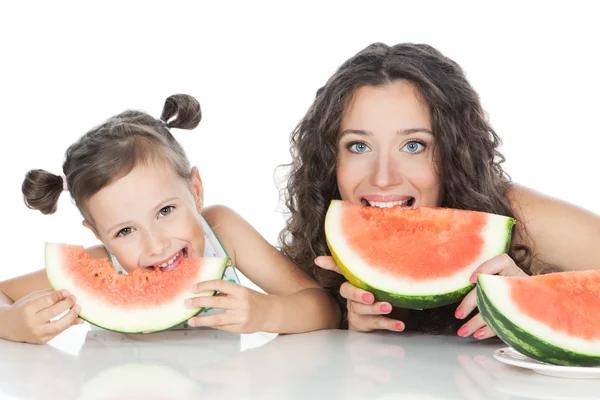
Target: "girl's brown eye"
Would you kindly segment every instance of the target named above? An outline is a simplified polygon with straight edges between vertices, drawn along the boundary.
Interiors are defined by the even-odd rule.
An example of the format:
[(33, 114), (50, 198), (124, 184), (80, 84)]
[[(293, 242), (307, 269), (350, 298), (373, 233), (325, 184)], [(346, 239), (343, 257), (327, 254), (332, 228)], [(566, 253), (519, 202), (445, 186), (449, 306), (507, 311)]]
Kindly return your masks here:
[(168, 207), (164, 207), (160, 210), (160, 214), (163, 216), (169, 215), (172, 211), (173, 206), (166, 206)]
[(122, 236), (120, 237), (126, 236), (132, 233), (132, 228), (131, 228), (127, 227), (129, 228), (124, 228), (118, 232), (117, 237)]

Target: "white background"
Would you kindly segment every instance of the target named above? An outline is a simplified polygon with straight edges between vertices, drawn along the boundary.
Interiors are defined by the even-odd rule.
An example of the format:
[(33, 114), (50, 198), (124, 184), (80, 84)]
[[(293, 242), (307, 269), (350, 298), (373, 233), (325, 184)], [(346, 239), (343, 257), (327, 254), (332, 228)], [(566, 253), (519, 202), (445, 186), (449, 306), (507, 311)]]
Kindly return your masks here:
[(20, 187), (26, 170), (40, 167), (59, 174), (65, 149), (79, 136), (112, 115), (129, 108), (139, 108), (159, 117), (165, 97), (178, 92), (193, 94), (202, 103), (203, 119), (196, 131), (175, 131), (204, 180), (206, 204), (227, 204), (245, 217), (273, 244), (283, 223), (274, 176), (276, 166), (289, 161), (288, 136), (311, 103), (316, 91), (342, 62), (372, 42), (423, 42), (433, 45), (462, 65), (503, 141), (507, 170), (517, 182), (600, 213), (597, 184), (599, 132), (597, 120), (600, 86), (600, 30), (596, 14), (589, 2), (497, 2), (496, 6), (467, 2), (393, 2), (293, 3), (227, 2), (129, 1), (86, 3), (70, 2), (4, 2), (0, 7), (0, 101), (2, 145), (0, 151), (2, 230), (0, 280), (43, 268), (43, 242), (54, 241), (91, 245), (96, 240), (80, 223), (82, 219), (66, 194), (62, 196), (57, 214), (48, 217), (24, 207)]

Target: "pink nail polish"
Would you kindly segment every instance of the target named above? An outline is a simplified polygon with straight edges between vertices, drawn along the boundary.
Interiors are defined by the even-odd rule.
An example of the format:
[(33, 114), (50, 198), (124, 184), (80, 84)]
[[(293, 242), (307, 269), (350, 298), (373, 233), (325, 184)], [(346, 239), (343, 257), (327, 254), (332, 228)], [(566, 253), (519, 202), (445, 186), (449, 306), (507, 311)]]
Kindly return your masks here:
[(455, 317), (458, 319), (460, 319), (464, 318), (464, 309), (463, 311), (462, 307), (458, 307), (455, 313)]
[(463, 326), (458, 330), (457, 334), (462, 337), (467, 336), (468, 332), (469, 331), (467, 326)]
[(404, 329), (404, 325), (401, 323), (395, 323), (394, 325), (394, 329), (397, 331), (403, 331)]
[(481, 328), (480, 330), (476, 331), (473, 336), (478, 339), (479, 339), (483, 338), (484, 334), (484, 332)]
[(374, 297), (373, 295), (369, 293), (366, 293), (361, 296), (363, 297), (361, 297), (364, 302), (369, 304), (373, 302), (374, 301)]
[(469, 281), (472, 283), (476, 283), (477, 281), (477, 274), (473, 274), (470, 278)]
[(380, 311), (386, 313), (392, 312), (391, 311), (392, 309), (390, 305), (388, 304), (382, 304), (380, 307)]

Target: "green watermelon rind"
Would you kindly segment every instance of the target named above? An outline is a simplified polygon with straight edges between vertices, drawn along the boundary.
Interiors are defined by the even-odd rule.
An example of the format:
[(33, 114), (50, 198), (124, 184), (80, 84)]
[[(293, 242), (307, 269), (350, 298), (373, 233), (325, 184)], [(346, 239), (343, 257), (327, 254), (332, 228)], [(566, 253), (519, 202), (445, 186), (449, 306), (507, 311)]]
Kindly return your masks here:
[[(186, 322), (191, 318), (195, 317), (202, 312), (204, 308), (194, 309), (190, 307), (189, 313), (176, 320), (172, 319), (167, 323), (165, 324), (158, 323), (150, 329), (144, 330), (135, 330), (119, 329), (108, 327), (97, 321), (96, 315), (86, 315), (85, 309), (81, 310), (78, 316), (82, 319), (93, 325), (108, 331), (131, 334), (136, 334), (157, 333), (167, 331)], [(225, 257), (221, 263), (218, 273), (214, 276), (216, 280), (218, 275), (221, 280), (225, 273), (226, 268), (231, 262), (231, 258)], [(48, 268), (46, 268), (47, 278), (52, 288), (56, 291), (64, 289), (59, 287), (58, 286), (53, 278), (52, 274)], [(46, 243), (45, 248), (45, 260), (48, 264), (48, 250), (53, 247), (60, 246), (60, 244), (52, 243)], [(213, 296), (216, 292), (211, 292), (213, 293), (207, 292), (202, 296)]]
[(527, 331), (515, 324), (506, 316), (501, 313), (493, 304), (486, 292), (485, 284), (482, 280), (481, 276), (478, 276), (478, 286), (476, 294), (478, 309), (484, 321), (502, 341), (524, 355), (538, 361), (557, 365), (572, 366), (595, 367), (600, 366), (600, 356), (595, 356), (567, 350), (547, 342)]
[[(376, 301), (385, 301), (396, 307), (417, 310), (432, 309), (459, 302), (471, 291), (477, 286), (467, 280), (466, 285), (455, 290), (443, 293), (426, 295), (406, 295), (398, 293), (392, 293), (375, 288), (374, 286), (363, 281), (350, 271), (338, 256), (326, 235), (326, 242), (333, 258), (336, 264), (341, 271), (343, 276), (353, 285), (358, 288), (365, 290), (373, 294)], [(512, 228), (515, 223), (515, 219), (510, 217), (506, 217), (505, 227), (506, 233), (503, 241), (496, 252), (499, 255), (508, 251), (512, 238)], [(339, 201), (333, 200), (332, 204)]]

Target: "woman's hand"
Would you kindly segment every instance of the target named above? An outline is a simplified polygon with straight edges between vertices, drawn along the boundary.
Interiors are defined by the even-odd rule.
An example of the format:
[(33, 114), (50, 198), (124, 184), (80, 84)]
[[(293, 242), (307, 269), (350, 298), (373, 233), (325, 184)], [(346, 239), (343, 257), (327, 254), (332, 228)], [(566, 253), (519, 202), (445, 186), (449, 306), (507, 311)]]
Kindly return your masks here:
[[(527, 276), (514, 262), (507, 254), (501, 254), (483, 263), (475, 270), (470, 279), (471, 283), (476, 283), (477, 274), (496, 274), (504, 276)], [(467, 337), (471, 335), (478, 339), (487, 339), (496, 335), (486, 324), (479, 313), (478, 313), (461, 327), (457, 332), (458, 336)], [(455, 317), (459, 319), (463, 319), (469, 315), (476, 307), (476, 287), (470, 293), (465, 296), (455, 313)]]
[[(350, 330), (366, 332), (378, 330), (403, 331), (405, 327), (404, 322), (384, 316), (392, 311), (392, 306), (386, 302), (375, 302), (374, 295), (371, 293), (356, 287), (348, 282), (344, 282), (340, 288), (340, 292), (341, 296), (347, 299), (348, 321), (348, 327)], [(321, 268), (333, 271), (342, 274), (331, 256), (320, 256), (315, 259), (315, 264)]]

